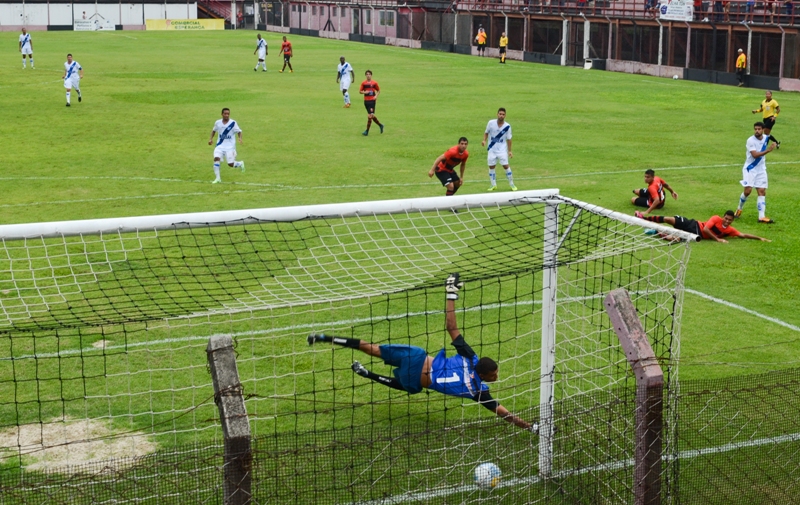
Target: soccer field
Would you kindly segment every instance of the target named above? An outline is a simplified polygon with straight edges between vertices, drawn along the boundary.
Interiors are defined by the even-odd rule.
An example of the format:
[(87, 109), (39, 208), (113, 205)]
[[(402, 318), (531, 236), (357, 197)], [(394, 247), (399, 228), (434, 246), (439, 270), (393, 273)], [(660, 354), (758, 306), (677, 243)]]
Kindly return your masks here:
[[(267, 33), (269, 73), (253, 72), (255, 32), (214, 33), (117, 32), (113, 33), (33, 33), (37, 70), (21, 70), (18, 53), (7, 50), (0, 61), (5, 77), (0, 104), (12, 120), (0, 126), (8, 147), (4, 156), (2, 222), (15, 223), (442, 195), (443, 189), (426, 175), (433, 160), (464, 134), (471, 143), (463, 193), (480, 193), (488, 186), (484, 153), (479, 144), (485, 124), (500, 106), (506, 107), (514, 133), (512, 168), (520, 189), (559, 187), (563, 194), (631, 214), (630, 189), (642, 186), (642, 171), (652, 167), (678, 191), (679, 201), (668, 200), (665, 212), (703, 220), (736, 205), (745, 141), (758, 117), (750, 113), (763, 97), (762, 91), (516, 62), (501, 66), (493, 59), (293, 36), (295, 73), (278, 74), (279, 34)], [(694, 247), (686, 282), (688, 290), (683, 317), (682, 378), (741, 374), (796, 364), (800, 356), (796, 343), (800, 318), (793, 304), (799, 290), (796, 209), (800, 206), (796, 117), (800, 96), (776, 92), (782, 113), (775, 131), (784, 148), (769, 155), (768, 215), (778, 222), (772, 226), (757, 225), (754, 196), (736, 226), (742, 231), (767, 236), (773, 243), (736, 240), (725, 246), (704, 241)], [(223, 184), (212, 187), (212, 149), (207, 143), (209, 131), (225, 105), (245, 131), (238, 157), (248, 162), (245, 174), (223, 166)], [(366, 117), (355, 89), (369, 68), (382, 89), (376, 112), (387, 129), (362, 138)], [(84, 66), (83, 102), (66, 109), (61, 78), (67, 50)], [(352, 109), (343, 109), (334, 68), (343, 54), (356, 70)], [(1, 33), (4, 47), (15, 47), (17, 34)], [(500, 171), (500, 190), (508, 186)]]

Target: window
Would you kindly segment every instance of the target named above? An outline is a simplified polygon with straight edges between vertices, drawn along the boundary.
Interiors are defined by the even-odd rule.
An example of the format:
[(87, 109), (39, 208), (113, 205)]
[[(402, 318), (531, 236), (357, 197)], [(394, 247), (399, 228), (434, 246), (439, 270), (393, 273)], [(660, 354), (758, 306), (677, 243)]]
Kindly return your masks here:
[(292, 4), (292, 12), (296, 12), (296, 7), (298, 7), (294, 4)]
[(317, 8), (316, 6), (312, 6), (312, 15), (315, 15), (316, 17), (317, 12)]
[(340, 16), (342, 17), (346, 17), (346, 9), (345, 7), (341, 7)]
[(366, 10), (366, 16), (365, 23), (366, 25), (370, 25), (372, 24), (371, 17), (371, 8), (370, 10)]
[(394, 11), (379, 11), (379, 24), (382, 26), (394, 26)]
[(308, 6), (304, 5), (302, 7), (302, 11), (304, 14), (307, 10), (307, 7)]
[(325, 7), (324, 6), (320, 6), (319, 11), (321, 16), (325, 15), (324, 14)]
[(332, 16), (336, 17), (337, 15), (337, 7), (333, 6), (335, 7), (332, 7)]

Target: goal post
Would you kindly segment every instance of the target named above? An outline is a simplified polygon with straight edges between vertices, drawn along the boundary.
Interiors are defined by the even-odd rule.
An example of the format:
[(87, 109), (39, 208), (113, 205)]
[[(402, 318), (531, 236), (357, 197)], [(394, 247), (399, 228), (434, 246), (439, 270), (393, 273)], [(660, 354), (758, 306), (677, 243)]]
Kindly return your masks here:
[[(10, 468), (34, 488), (39, 474), (94, 458), (141, 456), (166, 449), (224, 446), (205, 347), (211, 338), (232, 342), (252, 439), (252, 501), (362, 503), (458, 495), (459, 502), (473, 503), (485, 498), (471, 480), (478, 463), (494, 462), (504, 474), (493, 496), (515, 503), (543, 503), (552, 482), (574, 499), (588, 489), (611, 502), (628, 493), (633, 478), (624, 462), (633, 457), (632, 436), (636, 386), (602, 303), (610, 290), (627, 289), (658, 359), (665, 364), (664, 455), (675, 451), (673, 389), (677, 375), (683, 281), (692, 235), (563, 196), (555, 189), (442, 197), (0, 226), (0, 396), (10, 400), (0, 406), (0, 481)], [(394, 368), (351, 347), (307, 344), (309, 333), (326, 333), (378, 344), (399, 344), (419, 348), (432, 357), (443, 348), (450, 357), (456, 352), (445, 329), (444, 279), (456, 271), (466, 283), (455, 306), (459, 330), (475, 352), (499, 363), (499, 380), (488, 385), (493, 398), (520, 419), (539, 422), (539, 434), (525, 432), (472, 401), (426, 390), (416, 395), (392, 389), (352, 372), (354, 360), (380, 376), (392, 377)], [(214, 479), (197, 479), (197, 493), (215, 494)], [(325, 465), (337, 479), (320, 481), (314, 478), (315, 465)], [(677, 242), (643, 234), (645, 227), (670, 234)], [(141, 497), (110, 496), (119, 503), (135, 503)], [(195, 475), (179, 466), (164, 473)], [(90, 492), (91, 478), (84, 488), (62, 492)], [(673, 473), (676, 463), (668, 462), (662, 471)]]

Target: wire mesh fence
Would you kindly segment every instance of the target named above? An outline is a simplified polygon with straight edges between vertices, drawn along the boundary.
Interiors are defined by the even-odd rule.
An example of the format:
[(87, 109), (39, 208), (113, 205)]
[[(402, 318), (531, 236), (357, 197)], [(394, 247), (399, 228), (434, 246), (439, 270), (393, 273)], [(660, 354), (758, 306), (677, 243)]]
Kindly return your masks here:
[[(621, 445), (611, 431), (632, 433), (633, 403), (620, 400), (625, 395), (602, 393), (555, 404), (556, 444), (563, 455), (551, 477), (544, 479), (538, 473), (536, 436), (491, 418), (466, 424), (404, 426), (400, 429), (367, 426), (352, 430), (333, 430), (255, 437), (252, 446), (252, 504), (327, 503), (495, 503), (534, 504), (633, 503), (633, 462), (629, 457), (633, 439)], [(661, 503), (709, 505), (739, 503), (771, 505), (796, 503), (800, 481), (800, 369), (709, 381), (681, 381), (678, 397), (678, 447), (662, 456), (664, 462), (677, 461), (678, 472), (663, 475)], [(8, 471), (0, 475), (0, 504), (159, 503), (223, 503), (224, 454), (221, 445), (186, 445), (138, 458), (126, 458), (46, 471)], [(499, 485), (489, 490), (474, 485), (472, 464), (464, 464), (463, 453), (471, 452), (470, 461), (495, 462), (503, 471)]]

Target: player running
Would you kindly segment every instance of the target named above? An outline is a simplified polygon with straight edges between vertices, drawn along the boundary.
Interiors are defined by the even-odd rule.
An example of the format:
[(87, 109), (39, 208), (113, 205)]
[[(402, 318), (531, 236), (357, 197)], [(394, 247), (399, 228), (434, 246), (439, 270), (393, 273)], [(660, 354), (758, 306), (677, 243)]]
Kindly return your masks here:
[(764, 125), (763, 129), (763, 133), (777, 145), (777, 148), (780, 148), (780, 142), (775, 137), (771, 135), (771, 131), (775, 124), (780, 111), (780, 107), (777, 101), (772, 98), (772, 91), (765, 91), (765, 99), (761, 103), (759, 109), (752, 110), (753, 115), (754, 114), (762, 111), (762, 121)]
[(286, 36), (283, 36), (283, 40), (279, 54), (283, 54), (284, 63), (282, 69), (278, 72), (283, 73), (288, 64), (290, 73), (293, 73), (293, 69), (290, 60), (293, 54), (292, 49), (292, 44), (288, 41)]
[(227, 162), (230, 167), (239, 168), (243, 173), (245, 170), (245, 165), (243, 161), (236, 161), (236, 139), (238, 136), (238, 142), (243, 144), (242, 137), (242, 131), (237, 122), (230, 118), (230, 108), (223, 108), (221, 112), (223, 119), (215, 121), (208, 144), (212, 145), (216, 133), (220, 134), (214, 150), (214, 162), (213, 167), (215, 175), (215, 179), (211, 184), (216, 184), (221, 182), (220, 171), (221, 158), (225, 157)]
[(649, 214), (655, 209), (660, 209), (664, 207), (665, 199), (665, 188), (672, 196), (676, 201), (679, 195), (662, 179), (655, 175), (654, 170), (650, 169), (645, 171), (644, 180), (648, 188), (634, 189), (633, 192), (637, 196), (631, 199), (632, 204), (639, 207), (643, 207), (647, 209), (643, 214)]
[(255, 66), (254, 71), (258, 70), (259, 66), (263, 66), (263, 72), (266, 72), (267, 70), (265, 59), (268, 53), (268, 49), (266, 40), (262, 38), (261, 34), (257, 34), (257, 46), (253, 54), (257, 54), (258, 59), (256, 67)]
[(78, 95), (78, 102), (82, 102), (82, 97), (80, 87), (80, 81), (83, 77), (83, 70), (81, 66), (78, 62), (73, 60), (72, 54), (67, 54), (67, 60), (64, 65), (65, 69), (64, 76), (62, 76), (66, 90), (66, 106), (71, 107), (71, 91), (73, 87)]
[(498, 380), (498, 365), (493, 359), (486, 357), (480, 358), (466, 342), (458, 329), (455, 311), (455, 302), (458, 298), (458, 291), (463, 286), (458, 274), (450, 274), (445, 281), (446, 301), (445, 322), (457, 354), (448, 358), (444, 348), (434, 357), (430, 357), (424, 349), (414, 346), (398, 344), (377, 345), (358, 339), (316, 334), (309, 335), (307, 339), (309, 345), (324, 342), (359, 350), (371, 356), (383, 359), (385, 364), (395, 367), (394, 377), (382, 376), (369, 371), (357, 361), (353, 362), (352, 369), (357, 374), (391, 388), (413, 394), (420, 393), (425, 387), (446, 395), (471, 399), (479, 403), (502, 419), (523, 429), (538, 433), (538, 423), (530, 423), (512, 414), (490, 396), (488, 383)]
[(735, 213), (735, 218), (740, 218), (743, 208), (754, 186), (757, 191), (757, 207), (759, 215), (758, 223), (773, 225), (774, 221), (766, 216), (766, 190), (768, 186), (768, 181), (765, 156), (779, 145), (777, 143), (769, 144), (769, 135), (765, 135), (763, 122), (755, 122), (754, 127), (754, 135), (749, 138), (746, 143), (747, 154), (742, 173), (743, 177), (740, 182), (744, 189), (740, 197), (737, 209)]
[(368, 118), (366, 130), (361, 134), (366, 137), (369, 133), (372, 122), (374, 122), (379, 126), (381, 135), (384, 131), (384, 126), (375, 115), (376, 102), (380, 92), (380, 88), (377, 82), (372, 80), (372, 74), (371, 70), (367, 70), (365, 73), (366, 80), (361, 83), (359, 91), (360, 94), (364, 95), (364, 105), (368, 115)]
[[(468, 141), (466, 137), (461, 137), (457, 145), (450, 148), (436, 159), (428, 174), (430, 178), (435, 174), (442, 184), (446, 189), (446, 196), (451, 196), (455, 194), (463, 183), (466, 162), (469, 156), (467, 149)], [(460, 176), (455, 173), (454, 168), (460, 164)]]
[(346, 61), (344, 56), (340, 56), (340, 63), (337, 68), (337, 83), (339, 83), (340, 89), (343, 95), (344, 101), (344, 108), (350, 108), (351, 105), (349, 91), (348, 91), (351, 84), (354, 80), (354, 71), (351, 65)]
[(22, 66), (24, 70), (26, 67), (26, 55), (30, 61), (31, 69), (35, 69), (34, 64), (31, 36), (23, 26), (21, 35), (19, 37), (19, 50), (22, 56)]
[(666, 223), (672, 226), (676, 229), (697, 235), (699, 240), (705, 239), (714, 240), (721, 243), (727, 243), (726, 237), (736, 237), (746, 239), (753, 239), (767, 242), (771, 242), (771, 240), (758, 236), (742, 233), (737, 230), (731, 225), (734, 219), (734, 212), (731, 210), (727, 210), (723, 217), (715, 215), (705, 222), (700, 222), (680, 216), (645, 216), (642, 212), (636, 211), (635, 216), (644, 220), (657, 223)]
[(517, 187), (513, 184), (513, 175), (509, 165), (508, 159), (513, 158), (513, 154), (511, 150), (512, 144), (512, 136), (511, 125), (505, 121), (506, 113), (506, 109), (501, 107), (497, 113), (497, 119), (490, 120), (487, 125), (481, 146), (486, 146), (489, 140), (487, 149), (488, 155), (489, 174), (491, 185), (487, 191), (495, 191), (497, 187), (495, 167), (499, 162), (504, 169), (511, 189), (513, 191), (517, 191)]

